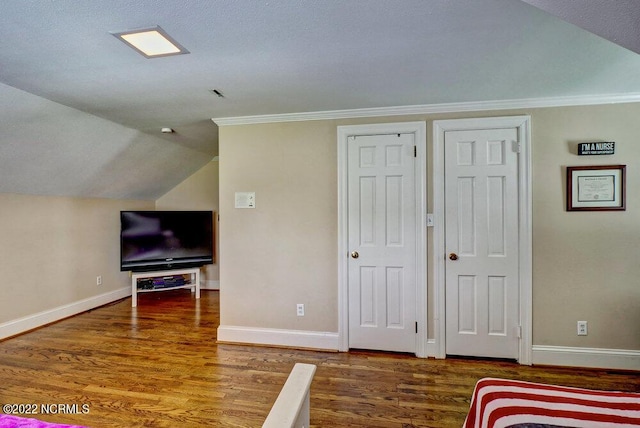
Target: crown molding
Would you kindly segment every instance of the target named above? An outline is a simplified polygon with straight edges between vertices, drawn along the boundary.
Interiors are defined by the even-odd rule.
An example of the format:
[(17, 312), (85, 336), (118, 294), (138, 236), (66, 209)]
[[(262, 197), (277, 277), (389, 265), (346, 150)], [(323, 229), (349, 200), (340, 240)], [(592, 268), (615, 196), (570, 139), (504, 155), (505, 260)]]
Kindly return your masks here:
[(304, 121), (344, 119), (372, 117), (416, 115), (478, 111), (540, 108), (608, 104), (631, 103), (640, 102), (640, 93), (632, 93), (628, 94), (612, 94), (606, 95), (539, 98), (469, 102), (433, 104), (340, 110), (262, 115), (214, 118), (210, 119), (219, 126), (228, 126), (256, 124)]

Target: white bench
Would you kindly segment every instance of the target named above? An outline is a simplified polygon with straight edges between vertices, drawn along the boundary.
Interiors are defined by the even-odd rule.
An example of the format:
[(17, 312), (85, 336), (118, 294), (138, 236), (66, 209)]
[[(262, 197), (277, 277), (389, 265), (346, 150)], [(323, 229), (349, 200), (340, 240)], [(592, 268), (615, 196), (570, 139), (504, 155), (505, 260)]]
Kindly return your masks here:
[(310, 364), (296, 363), (278, 396), (262, 427), (265, 428), (308, 428), (310, 424), (310, 387), (317, 366)]

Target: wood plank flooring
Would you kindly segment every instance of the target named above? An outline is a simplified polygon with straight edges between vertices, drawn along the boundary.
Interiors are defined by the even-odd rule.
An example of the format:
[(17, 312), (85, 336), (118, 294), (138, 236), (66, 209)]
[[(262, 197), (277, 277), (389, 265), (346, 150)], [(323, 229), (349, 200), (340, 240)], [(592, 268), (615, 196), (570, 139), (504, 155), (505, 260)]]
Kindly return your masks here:
[(218, 291), (203, 291), (201, 300), (196, 301), (188, 289), (139, 295), (138, 308), (130, 308), (129, 298), (0, 342), (0, 403), (36, 404), (39, 414), (42, 405), (61, 404), (53, 414), (29, 415), (45, 421), (96, 427), (260, 427), (296, 361), (318, 365), (311, 390), (311, 418), (313, 427), (460, 427), (465, 418), (474, 384), (481, 377), (492, 376), (591, 388), (640, 392), (640, 373), (599, 370), (519, 366), (514, 363), (449, 359), (445, 360), (419, 359), (408, 355), (360, 351), (347, 353), (336, 353), (224, 344), (216, 344), (216, 329), (219, 323)]

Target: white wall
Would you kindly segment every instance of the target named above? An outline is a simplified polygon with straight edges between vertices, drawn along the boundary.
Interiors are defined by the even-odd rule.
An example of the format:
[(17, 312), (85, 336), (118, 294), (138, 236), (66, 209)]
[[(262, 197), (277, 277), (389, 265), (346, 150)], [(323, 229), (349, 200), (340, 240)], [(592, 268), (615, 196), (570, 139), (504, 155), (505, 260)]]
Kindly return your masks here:
[(219, 258), (217, 217), (218, 209), (218, 170), (219, 162), (216, 160), (210, 162), (157, 200), (156, 205), (156, 210), (210, 210), (214, 212), (214, 234), (215, 252), (214, 263), (211, 265), (207, 265), (203, 272), (204, 288), (210, 288), (215, 289), (219, 288)]
[[(40, 196), (0, 193), (0, 270), (3, 280), (0, 284), (0, 338), (11, 336), (130, 295), (130, 281), (128, 273), (119, 271), (120, 248), (119, 244), (120, 210), (182, 209), (197, 209), (217, 211), (218, 187), (218, 162), (211, 162), (156, 201), (128, 200), (50, 196)], [(218, 265), (208, 265), (204, 273), (205, 286), (218, 287)], [(97, 285), (97, 276), (102, 276), (102, 285)]]
[[(126, 296), (130, 294), (130, 283), (127, 273), (119, 271), (119, 211), (130, 209), (153, 209), (153, 201), (142, 201), (5, 194), (0, 194), (0, 234), (2, 241), (0, 248), (0, 272), (3, 279), (0, 283), (0, 339)], [(96, 276), (102, 276), (102, 285), (97, 286)]]
[[(220, 127), (221, 159), (219, 174), (221, 324), (252, 330), (262, 329), (328, 336), (337, 332), (337, 185), (336, 126), (350, 124), (426, 120), (430, 128), (432, 120), (460, 117), (530, 114), (532, 118), (533, 190), (533, 347), (622, 351), (640, 369), (640, 265), (636, 251), (640, 246), (640, 143), (640, 103), (594, 106), (344, 120), (331, 120)], [(189, 205), (189, 209), (217, 209), (218, 165), (213, 161), (157, 201), (142, 201), (0, 194), (0, 270), (4, 280), (0, 285), (0, 338), (127, 295), (128, 275), (119, 271), (118, 211), (132, 209), (176, 209)], [(627, 210), (623, 212), (565, 212), (565, 170), (568, 165), (608, 164), (627, 164)], [(616, 155), (604, 157), (576, 157), (575, 143), (592, 140), (616, 140)], [(255, 210), (238, 210), (233, 207), (235, 191), (256, 191)], [(576, 336), (576, 320), (589, 321), (589, 336)], [(295, 303), (306, 304), (306, 317), (295, 316)], [(428, 175), (432, 170), (430, 155), (433, 146), (428, 132)], [(96, 275), (103, 276), (103, 286), (96, 286)], [(431, 303), (433, 278), (429, 275)], [(429, 189), (429, 206), (433, 196)]]
[[(640, 350), (640, 260), (637, 255), (640, 244), (640, 120), (640, 104), (617, 105), (548, 109), (537, 110), (533, 118), (534, 196), (533, 205), (534, 275), (534, 344), (543, 345)], [(565, 207), (566, 189), (565, 166), (598, 165), (627, 164), (627, 210), (619, 212), (566, 212)], [(576, 142), (603, 141), (616, 141), (616, 154), (611, 156), (576, 156)], [(589, 336), (576, 336), (577, 320), (588, 320)]]
[[(335, 250), (337, 241), (337, 170), (335, 145), (335, 129), (323, 123), (300, 123), (227, 128), (219, 132), (226, 140), (220, 151), (220, 182), (221, 324), (317, 331), (337, 331), (337, 271)], [(256, 192), (256, 209), (234, 209), (234, 192)], [(305, 317), (296, 316), (296, 303), (305, 303)]]
[[(338, 316), (337, 285), (337, 187), (336, 126), (350, 124), (426, 120), (430, 129), (433, 119), (530, 114), (532, 118), (533, 194), (533, 345), (572, 348), (640, 351), (640, 265), (637, 254), (640, 241), (640, 174), (640, 145), (637, 140), (640, 133), (640, 104), (627, 104), (451, 114), (418, 115), (374, 119), (334, 120), (226, 126), (220, 127), (220, 150), (222, 162), (220, 169), (221, 255), (221, 325), (249, 329), (256, 327), (294, 331), (336, 333)], [(605, 164), (627, 164), (627, 210), (623, 212), (565, 212), (565, 172), (566, 165)], [(577, 141), (617, 141), (616, 154), (608, 157), (579, 157), (574, 153)], [(234, 191), (256, 191), (256, 210), (234, 209)], [(589, 336), (576, 336), (577, 320), (589, 321)], [(295, 315), (295, 303), (306, 303), (307, 316), (300, 318)], [(429, 297), (433, 303), (433, 276), (429, 270)], [(632, 353), (633, 362), (640, 368), (640, 353)], [(428, 157), (432, 150), (431, 136), (428, 132)], [(427, 158), (428, 174), (432, 174), (432, 160)], [(432, 205), (432, 193), (429, 189), (428, 204)]]

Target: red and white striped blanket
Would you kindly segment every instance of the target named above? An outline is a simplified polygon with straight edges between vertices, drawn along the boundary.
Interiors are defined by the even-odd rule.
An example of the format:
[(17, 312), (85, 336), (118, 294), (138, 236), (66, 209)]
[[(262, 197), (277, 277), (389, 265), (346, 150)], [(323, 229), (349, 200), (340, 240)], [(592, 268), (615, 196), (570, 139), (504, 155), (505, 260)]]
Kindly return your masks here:
[(469, 412), (465, 421), (464, 428), (551, 427), (583, 427), (596, 428), (613, 427), (640, 427), (640, 393), (630, 393), (592, 390), (501, 379), (485, 378), (477, 382), (473, 394)]

